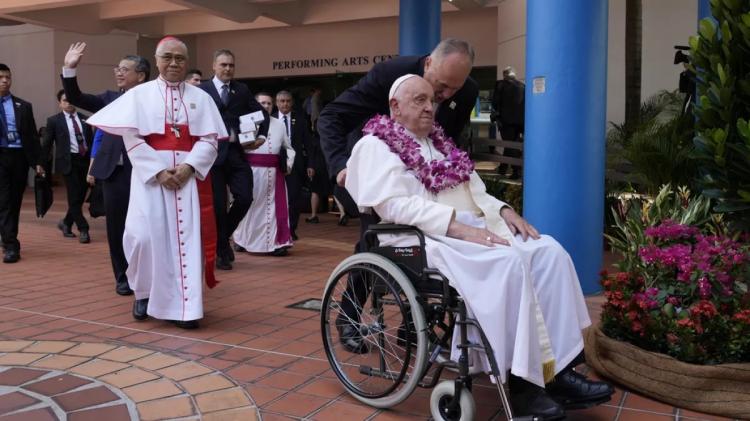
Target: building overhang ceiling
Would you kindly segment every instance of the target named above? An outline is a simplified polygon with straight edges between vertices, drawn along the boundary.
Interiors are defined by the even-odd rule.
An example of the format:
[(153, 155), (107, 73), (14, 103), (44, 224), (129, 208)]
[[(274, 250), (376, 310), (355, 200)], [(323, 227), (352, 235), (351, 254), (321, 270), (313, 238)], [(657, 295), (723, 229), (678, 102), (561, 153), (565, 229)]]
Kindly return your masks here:
[[(79, 33), (102, 34), (117, 30), (135, 33), (145, 36), (158, 37), (166, 34), (177, 35), (317, 24), (398, 16), (399, 0), (1, 0), (0, 5), (0, 26), (26, 23)], [(497, 6), (498, 0), (443, 0), (442, 11), (447, 12)]]

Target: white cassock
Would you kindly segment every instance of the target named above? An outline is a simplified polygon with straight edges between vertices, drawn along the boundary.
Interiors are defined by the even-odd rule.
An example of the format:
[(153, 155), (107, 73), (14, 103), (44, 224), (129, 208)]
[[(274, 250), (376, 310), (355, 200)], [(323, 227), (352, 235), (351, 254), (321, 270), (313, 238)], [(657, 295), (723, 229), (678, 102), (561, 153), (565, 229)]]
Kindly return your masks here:
[[(573, 263), (565, 250), (551, 237), (544, 235), (541, 239), (524, 241), (520, 236), (514, 237), (498, 212), (506, 204), (487, 194), (484, 184), (476, 173), (472, 173), (470, 181), (434, 194), (428, 191), (399, 158), (383, 141), (372, 135), (367, 135), (357, 142), (347, 165), (346, 188), (362, 212), (372, 208), (385, 221), (416, 226), (426, 234), (426, 251), (428, 264), (445, 275), (467, 304), (470, 317), (477, 319), (491, 344), (504, 383), (506, 371), (543, 387), (545, 383), (542, 367), (551, 348), (556, 373), (566, 367), (583, 349), (582, 329), (590, 325), (588, 313)], [(491, 247), (447, 237), (446, 233), (453, 214), (458, 222), (487, 229), (511, 242), (511, 246), (498, 245)], [(429, 139), (416, 139), (420, 146), (420, 153), (427, 159), (445, 159)], [(488, 362), (481, 351), (471, 350), (472, 370), (491, 371)], [(458, 342), (456, 329), (453, 342), (452, 358), (456, 360), (461, 353), (455, 346)], [(389, 239), (390, 243), (400, 245), (414, 244), (412, 239)], [(469, 340), (481, 344), (478, 334), (469, 330)]]
[[(285, 186), (285, 176), (281, 173), (279, 165), (271, 166), (262, 166), (258, 163), (259, 159), (274, 156), (278, 158), (282, 147), (286, 150), (287, 157), (286, 168), (291, 169), (295, 154), (283, 123), (277, 119), (271, 116), (268, 134), (265, 143), (257, 149), (244, 151), (249, 161), (255, 159), (255, 163), (251, 163), (253, 174), (253, 201), (247, 213), (233, 234), (233, 241), (250, 252), (264, 253), (271, 252), (282, 247), (291, 246), (292, 242), (289, 226), (288, 207), (288, 199), (286, 193), (276, 195), (281, 192), (278, 187)], [(276, 185), (283, 182), (281, 186)]]
[[(227, 137), (225, 126), (212, 98), (201, 89), (185, 83), (168, 83), (160, 77), (129, 90), (119, 98), (89, 118), (88, 123), (110, 133), (122, 136), (130, 160), (133, 166), (130, 197), (123, 241), (123, 247), (128, 262), (127, 277), (137, 299), (149, 298), (147, 313), (154, 318), (169, 320), (195, 320), (203, 317), (202, 284), (204, 270), (198, 185), (196, 179), (205, 180), (217, 155), (217, 139)], [(169, 190), (160, 185), (155, 176), (163, 170), (174, 168), (181, 163), (190, 164), (196, 172), (179, 190)], [(169, 143), (151, 141), (156, 137), (172, 135), (173, 125), (184, 125), (179, 137), (173, 137), (181, 146), (165, 148)]]

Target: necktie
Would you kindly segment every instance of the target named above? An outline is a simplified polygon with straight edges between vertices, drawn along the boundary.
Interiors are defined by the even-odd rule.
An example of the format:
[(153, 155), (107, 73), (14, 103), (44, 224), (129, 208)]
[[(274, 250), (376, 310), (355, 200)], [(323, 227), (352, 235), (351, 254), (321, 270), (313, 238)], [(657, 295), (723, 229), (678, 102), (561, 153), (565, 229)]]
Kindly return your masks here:
[(80, 156), (85, 156), (86, 152), (86, 145), (82, 133), (75, 117), (73, 114), (69, 114), (74, 130), (78, 147), (78, 152)]
[(5, 98), (0, 98), (0, 146), (7, 146), (8, 141), (7, 138), (7, 126), (6, 122), (7, 120), (5, 112), (4, 101), (5, 103)]
[(290, 131), (288, 123), (287, 115), (284, 115), (283, 118), (283, 122), (285, 126), (287, 136), (290, 136)]
[(220, 98), (222, 102), (225, 106), (228, 104), (229, 98), (229, 88), (228, 84), (224, 84), (223, 86), (222, 84)]

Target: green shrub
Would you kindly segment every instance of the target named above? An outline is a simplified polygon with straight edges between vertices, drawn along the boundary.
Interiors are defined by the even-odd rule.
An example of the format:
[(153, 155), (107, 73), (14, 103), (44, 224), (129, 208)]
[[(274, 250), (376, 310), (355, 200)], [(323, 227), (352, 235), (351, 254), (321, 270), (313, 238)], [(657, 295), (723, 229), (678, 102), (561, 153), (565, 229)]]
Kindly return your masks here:
[(690, 43), (693, 65), (697, 75), (698, 95), (699, 99), (696, 105), (697, 131), (694, 141), (700, 171), (699, 178), (704, 195), (716, 199), (715, 212), (725, 213), (735, 229), (748, 231), (750, 227), (750, 122), (750, 31), (750, 3), (746, 0), (710, 0), (714, 20), (708, 17), (700, 22), (698, 35), (690, 38)]

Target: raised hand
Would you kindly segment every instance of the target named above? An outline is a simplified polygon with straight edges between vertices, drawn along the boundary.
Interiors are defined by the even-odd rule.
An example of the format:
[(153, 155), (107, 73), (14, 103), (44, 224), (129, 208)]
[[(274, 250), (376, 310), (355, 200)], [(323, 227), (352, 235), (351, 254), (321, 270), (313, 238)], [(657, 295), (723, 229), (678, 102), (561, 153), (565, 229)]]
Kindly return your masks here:
[(76, 42), (71, 45), (65, 56), (64, 61), (64, 67), (69, 68), (76, 68), (85, 50), (86, 46), (86, 42)]

